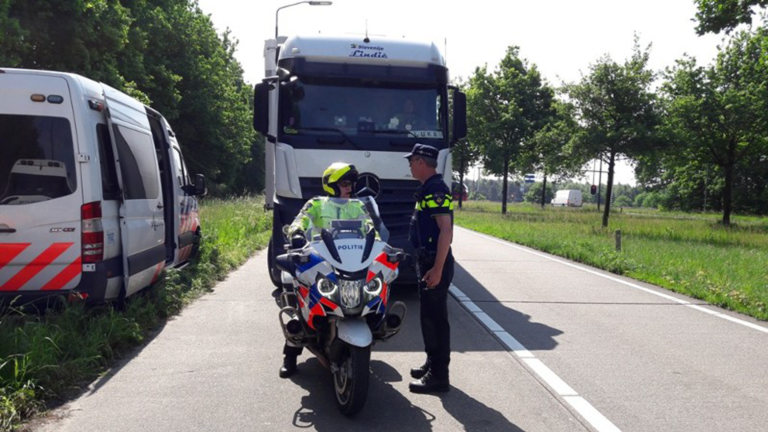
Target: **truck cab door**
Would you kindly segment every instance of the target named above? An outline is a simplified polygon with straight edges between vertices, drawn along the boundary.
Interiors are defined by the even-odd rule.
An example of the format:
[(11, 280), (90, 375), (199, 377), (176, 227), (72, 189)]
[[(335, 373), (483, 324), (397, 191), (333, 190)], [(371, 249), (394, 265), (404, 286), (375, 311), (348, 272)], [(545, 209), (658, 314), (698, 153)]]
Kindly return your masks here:
[(107, 108), (107, 118), (117, 167), (118, 179), (122, 193), (122, 201), (119, 212), (123, 262), (125, 295), (128, 296), (149, 285), (156, 280), (164, 266), (166, 256), (165, 239), (164, 203), (157, 157), (151, 129), (144, 105), (109, 86), (103, 85)]

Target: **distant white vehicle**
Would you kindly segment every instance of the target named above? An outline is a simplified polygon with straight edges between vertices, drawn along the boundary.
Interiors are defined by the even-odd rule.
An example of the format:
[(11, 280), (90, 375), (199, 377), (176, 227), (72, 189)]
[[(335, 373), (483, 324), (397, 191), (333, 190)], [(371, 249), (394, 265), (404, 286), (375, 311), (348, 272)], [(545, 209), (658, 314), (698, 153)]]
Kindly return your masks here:
[(551, 200), (551, 205), (553, 206), (582, 207), (582, 194), (580, 190), (572, 190), (560, 190), (556, 192), (555, 198)]

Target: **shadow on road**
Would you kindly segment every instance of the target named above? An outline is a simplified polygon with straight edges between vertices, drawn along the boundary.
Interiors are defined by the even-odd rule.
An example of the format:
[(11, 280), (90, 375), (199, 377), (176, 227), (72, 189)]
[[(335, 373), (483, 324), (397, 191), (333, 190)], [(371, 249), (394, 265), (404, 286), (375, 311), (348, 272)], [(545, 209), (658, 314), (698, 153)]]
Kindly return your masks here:
[[(371, 378), (367, 402), (363, 410), (353, 418), (347, 418), (337, 410), (331, 375), (315, 358), (311, 358), (300, 366), (301, 372), (292, 377), (293, 382), (309, 392), (301, 400), (301, 406), (295, 411), (292, 421), (293, 426), (300, 429), (323, 431), (345, 430), (345, 427), (356, 428), (365, 427), (366, 431), (384, 431), (399, 430), (411, 432), (432, 431), (437, 416), (416, 405), (400, 391), (407, 391), (407, 383), (399, 372), (386, 363), (375, 360), (371, 360)], [(523, 431), (508, 420), (499, 412), (479, 402), (456, 387), (452, 387), (450, 392), (438, 396), (448, 414), (456, 421), (462, 424), (467, 431), (491, 430), (519, 432)]]
[(415, 405), (394, 388), (393, 383), (402, 383), (397, 385), (407, 386), (400, 375), (395, 369), (383, 362), (371, 360), (371, 377), (366, 405), (354, 418), (347, 418), (337, 410), (331, 375), (329, 371), (322, 367), (316, 358), (310, 358), (298, 367), (302, 370), (291, 378), (295, 384), (299, 385), (310, 393), (301, 399), (301, 405), (295, 412), (292, 421), (295, 428), (321, 431), (353, 430), (364, 425), (367, 431), (404, 430), (411, 432), (431, 431), (435, 416)]
[[(480, 298), (485, 299), (479, 306), (487, 313), (492, 314), (494, 318), (505, 330), (511, 334), (524, 346), (531, 351), (554, 350), (558, 344), (555, 337), (564, 334), (561, 330), (533, 321), (531, 316), (518, 311), (501, 302), (463, 267), (457, 263), (453, 283), (471, 298)], [(491, 313), (490, 307), (494, 308), (494, 313)]]
[[(501, 302), (463, 267), (457, 263), (453, 283), (471, 298), (481, 298), (485, 300), (478, 305), (489, 315), (493, 307), (493, 318), (530, 351), (554, 350), (558, 344), (555, 337), (564, 333), (561, 330), (533, 321), (531, 316), (520, 312)], [(403, 301), (408, 309), (401, 331), (389, 341), (375, 345), (374, 350), (388, 352), (418, 352), (424, 350), (419, 320), (419, 298), (415, 288), (406, 286), (395, 286), (390, 298), (390, 305), (396, 301)], [(507, 351), (506, 347), (499, 343), (494, 344), (480, 343), (471, 336), (459, 337), (463, 333), (457, 330), (468, 323), (466, 319), (475, 319), (473, 315), (465, 310), (456, 300), (449, 297), (449, 313), (452, 329), (452, 352)]]

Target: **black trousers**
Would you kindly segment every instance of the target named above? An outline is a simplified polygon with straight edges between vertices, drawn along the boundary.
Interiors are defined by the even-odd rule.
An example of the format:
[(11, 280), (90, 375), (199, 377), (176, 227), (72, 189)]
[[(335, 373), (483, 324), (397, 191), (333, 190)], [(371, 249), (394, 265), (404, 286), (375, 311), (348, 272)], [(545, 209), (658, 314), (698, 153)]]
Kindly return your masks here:
[(449, 253), (444, 266), (440, 283), (435, 288), (428, 288), (422, 280), (423, 276), (431, 267), (427, 264), (418, 264), (416, 269), (419, 281), (420, 313), (421, 326), (425, 349), (430, 369), (437, 379), (448, 379), (448, 368), (450, 361), (450, 325), (448, 317), (447, 300), (450, 285), (454, 275), (454, 260), (451, 252)]

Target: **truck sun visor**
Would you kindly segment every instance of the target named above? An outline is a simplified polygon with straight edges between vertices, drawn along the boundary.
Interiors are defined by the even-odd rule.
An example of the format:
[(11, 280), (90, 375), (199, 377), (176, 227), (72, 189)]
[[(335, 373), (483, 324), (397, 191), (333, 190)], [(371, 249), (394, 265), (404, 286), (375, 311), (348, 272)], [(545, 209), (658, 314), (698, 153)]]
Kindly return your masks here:
[(279, 63), (280, 68), (290, 71), (290, 75), (307, 76), (315, 76), (327, 78), (356, 78), (379, 79), (396, 82), (401, 81), (415, 83), (431, 83), (448, 84), (448, 70), (445, 66), (429, 65), (425, 67), (412, 67), (381, 65), (371, 65), (340, 63), (310, 62), (303, 58), (282, 59)]

